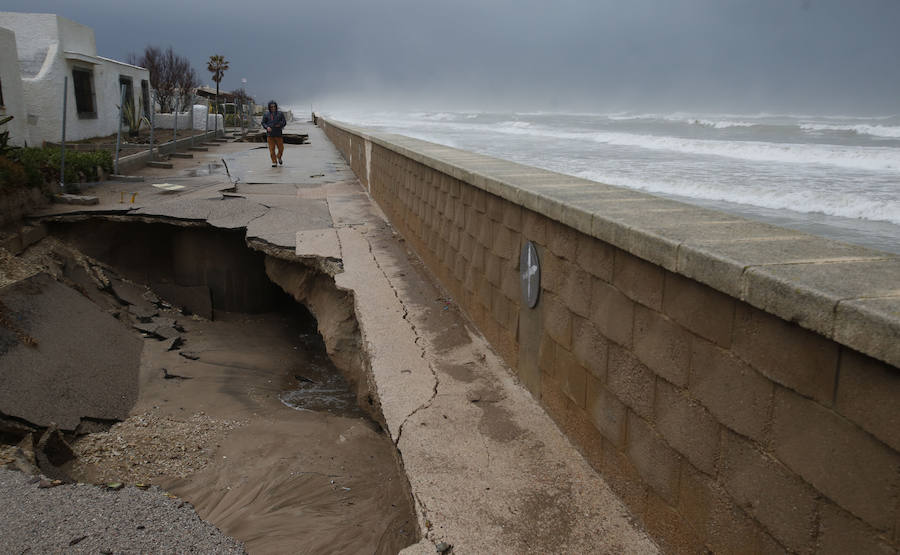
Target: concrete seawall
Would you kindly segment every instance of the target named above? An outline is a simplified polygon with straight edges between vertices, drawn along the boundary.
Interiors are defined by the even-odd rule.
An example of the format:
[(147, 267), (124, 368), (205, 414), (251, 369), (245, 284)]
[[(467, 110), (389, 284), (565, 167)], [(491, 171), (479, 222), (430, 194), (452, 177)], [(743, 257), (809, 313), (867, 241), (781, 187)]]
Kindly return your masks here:
[[(894, 552), (900, 545), (900, 403), (900, 257), (828, 240), (660, 198), (400, 136), (370, 132), (318, 117), (318, 122), (395, 227), (549, 413), (667, 551), (778, 552)], [(519, 253), (526, 240), (535, 244), (541, 265), (540, 298), (533, 310), (524, 305), (520, 288)]]

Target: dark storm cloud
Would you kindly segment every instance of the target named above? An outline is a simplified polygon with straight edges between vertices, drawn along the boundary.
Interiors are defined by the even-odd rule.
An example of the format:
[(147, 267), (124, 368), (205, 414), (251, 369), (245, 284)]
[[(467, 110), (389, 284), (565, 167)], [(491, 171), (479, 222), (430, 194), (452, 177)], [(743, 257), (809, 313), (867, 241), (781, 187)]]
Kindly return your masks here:
[(223, 53), (232, 63), (222, 85), (226, 91), (238, 87), (245, 76), (249, 91), (259, 99), (273, 97), (295, 105), (357, 103), (386, 107), (498, 109), (664, 109), (752, 111), (761, 110), (870, 113), (900, 112), (900, 32), (900, 0), (789, 0), (558, 0), (554, 2), (526, 0), (361, 0), (240, 2), (232, 0), (209, 2), (158, 0), (141, 2), (5, 0), (3, 10), (54, 12), (95, 28), (99, 53), (119, 59), (147, 44), (170, 45), (190, 58), (207, 83), (205, 61), (211, 53)]

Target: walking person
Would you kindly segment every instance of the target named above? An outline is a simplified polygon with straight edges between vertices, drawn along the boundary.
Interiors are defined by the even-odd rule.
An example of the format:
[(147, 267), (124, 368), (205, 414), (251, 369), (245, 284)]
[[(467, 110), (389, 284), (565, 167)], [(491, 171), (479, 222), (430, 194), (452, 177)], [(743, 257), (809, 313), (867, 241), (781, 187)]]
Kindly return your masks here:
[(286, 125), (286, 119), (283, 113), (278, 110), (278, 106), (276, 101), (272, 100), (268, 103), (267, 109), (262, 119), (262, 126), (266, 129), (268, 146), (273, 168), (283, 164), (283, 154), (284, 148), (283, 133), (283, 129)]

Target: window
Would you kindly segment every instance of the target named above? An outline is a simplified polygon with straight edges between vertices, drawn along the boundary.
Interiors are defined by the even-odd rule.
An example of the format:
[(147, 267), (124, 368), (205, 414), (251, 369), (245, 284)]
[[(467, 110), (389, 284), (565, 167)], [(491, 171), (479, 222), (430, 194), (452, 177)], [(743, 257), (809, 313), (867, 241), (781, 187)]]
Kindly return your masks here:
[(76, 106), (77, 113), (79, 118), (97, 118), (93, 78), (93, 74), (92, 70), (80, 68), (73, 68), (72, 72)]
[(119, 75), (119, 86), (118, 93), (121, 98), (121, 86), (125, 84), (125, 88), (124, 104), (122, 114), (122, 122), (126, 124), (127, 120), (125, 114), (126, 107), (130, 105), (134, 107), (134, 100), (132, 78), (124, 75)]
[(150, 111), (150, 91), (149, 84), (147, 80), (141, 80), (141, 88), (143, 111), (144, 115), (149, 117)]

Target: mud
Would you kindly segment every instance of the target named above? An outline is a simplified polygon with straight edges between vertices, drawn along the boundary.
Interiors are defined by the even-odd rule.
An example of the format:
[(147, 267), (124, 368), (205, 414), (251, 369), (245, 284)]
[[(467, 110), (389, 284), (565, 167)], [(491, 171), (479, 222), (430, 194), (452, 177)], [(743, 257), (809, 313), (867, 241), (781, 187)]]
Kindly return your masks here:
[[(194, 505), (199, 515), (241, 541), (251, 553), (286, 552), (361, 552), (394, 553), (419, 539), (408, 484), (400, 466), (398, 452), (379, 424), (377, 408), (370, 400), (362, 374), (364, 363), (350, 297), (336, 289), (330, 277), (304, 264), (282, 263), (246, 247), (239, 233), (159, 224), (120, 224), (105, 221), (54, 225), (54, 233), (123, 276), (135, 289), (121, 287), (116, 299), (103, 305), (107, 311), (132, 315), (140, 310), (121, 310), (126, 298), (146, 298), (146, 286), (208, 288), (212, 321), (175, 305), (151, 320), (178, 332), (175, 338), (144, 330), (137, 400), (125, 422), (73, 440), (76, 459), (64, 468), (75, 479), (95, 483), (157, 484)], [(97, 303), (115, 288), (97, 294), (86, 282), (80, 291)], [(278, 268), (279, 288), (267, 274), (270, 266)], [(306, 301), (319, 320), (295, 299)]]

